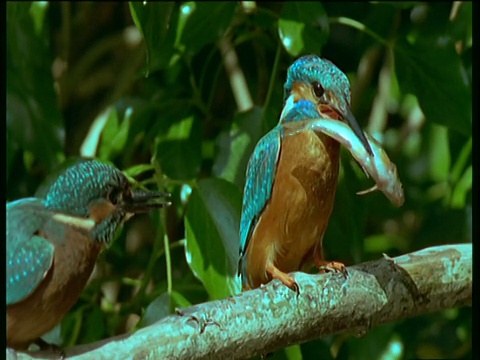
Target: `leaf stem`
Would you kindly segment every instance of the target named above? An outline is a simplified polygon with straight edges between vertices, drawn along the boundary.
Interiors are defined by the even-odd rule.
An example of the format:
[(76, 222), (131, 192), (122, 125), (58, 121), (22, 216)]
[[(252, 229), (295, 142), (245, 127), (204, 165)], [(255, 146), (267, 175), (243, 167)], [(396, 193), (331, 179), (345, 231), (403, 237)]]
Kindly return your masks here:
[(270, 78), (269, 85), (268, 89), (263, 108), (262, 120), (262, 124), (264, 124), (265, 118), (266, 110), (269, 106), (271, 101), (273, 90), (275, 85), (276, 77), (280, 60), (281, 52), (281, 44), (282, 43), (278, 42), (276, 53), (271, 75)]
[(379, 35), (368, 28), (363, 24), (353, 19), (345, 17), (333, 17), (329, 19), (330, 24), (337, 24), (349, 26), (363, 32), (368, 35), (374, 39), (378, 42), (387, 47), (391, 47), (392, 46), (390, 42), (383, 38)]
[(165, 232), (164, 237), (164, 248), (166, 263), (167, 283), (167, 292), (169, 295), (171, 294), (173, 289), (172, 272), (171, 262), (170, 249), (168, 236)]

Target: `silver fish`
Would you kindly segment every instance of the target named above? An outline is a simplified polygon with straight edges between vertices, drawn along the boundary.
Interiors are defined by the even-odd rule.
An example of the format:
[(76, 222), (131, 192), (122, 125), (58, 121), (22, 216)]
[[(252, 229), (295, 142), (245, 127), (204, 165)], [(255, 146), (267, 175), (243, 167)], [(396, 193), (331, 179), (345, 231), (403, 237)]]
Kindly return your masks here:
[(318, 118), (305, 121), (301, 121), (283, 124), (285, 136), (292, 135), (305, 130), (311, 130), (322, 133), (336, 140), (347, 148), (351, 154), (360, 165), (367, 176), (371, 176), (375, 180), (376, 184), (370, 188), (356, 193), (362, 195), (378, 190), (382, 191), (385, 195), (395, 206), (399, 207), (403, 205), (404, 201), (404, 194), (403, 187), (398, 176), (396, 165), (389, 158), (379, 142), (367, 133), (365, 135), (375, 156), (370, 156), (366, 151), (364, 145), (347, 124), (337, 120), (331, 119)]

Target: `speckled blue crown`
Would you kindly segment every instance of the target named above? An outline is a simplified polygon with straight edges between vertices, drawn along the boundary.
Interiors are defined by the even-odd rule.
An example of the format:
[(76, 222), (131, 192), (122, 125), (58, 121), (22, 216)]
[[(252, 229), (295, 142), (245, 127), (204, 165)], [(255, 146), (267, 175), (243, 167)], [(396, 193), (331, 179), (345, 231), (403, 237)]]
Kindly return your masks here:
[(296, 60), (289, 68), (287, 74), (287, 79), (284, 86), (284, 102), (287, 99), (292, 89), (293, 83), (296, 82), (311, 83), (315, 81), (320, 82), (325, 89), (329, 89), (336, 93), (343, 93), (344, 96), (348, 103), (350, 103), (350, 84), (346, 75), (331, 62), (325, 59), (322, 59), (315, 55), (307, 55)]
[(118, 169), (110, 165), (93, 160), (88, 160), (74, 165), (66, 170), (51, 186), (46, 197), (46, 206), (52, 209), (81, 216), (88, 216), (89, 212), (88, 206), (91, 200), (98, 198), (105, 197), (110, 185), (127, 184), (128, 180)]

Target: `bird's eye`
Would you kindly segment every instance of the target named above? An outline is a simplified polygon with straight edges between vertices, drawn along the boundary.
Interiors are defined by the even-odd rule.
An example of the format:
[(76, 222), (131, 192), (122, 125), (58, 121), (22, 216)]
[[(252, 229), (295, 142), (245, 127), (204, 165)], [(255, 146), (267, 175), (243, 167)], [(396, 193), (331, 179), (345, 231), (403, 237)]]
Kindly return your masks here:
[(324, 93), (324, 89), (322, 85), (318, 82), (316, 81), (312, 83), (312, 87), (315, 95), (317, 98), (321, 98), (322, 97)]
[(115, 205), (121, 200), (122, 194), (121, 190), (117, 188), (113, 187), (111, 188), (110, 188), (107, 194), (108, 200), (114, 205)]

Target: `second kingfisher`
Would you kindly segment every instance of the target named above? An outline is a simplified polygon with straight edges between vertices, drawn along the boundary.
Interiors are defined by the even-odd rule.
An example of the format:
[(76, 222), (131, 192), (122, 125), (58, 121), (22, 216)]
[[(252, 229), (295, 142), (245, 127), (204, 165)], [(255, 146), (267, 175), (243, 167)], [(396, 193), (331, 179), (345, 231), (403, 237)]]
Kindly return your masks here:
[(340, 145), (336, 140), (321, 133), (310, 130), (306, 130), (292, 136), (284, 136), (282, 124), (292, 121), (308, 120), (296, 104), (301, 99), (310, 101), (317, 105), (318, 113), (316, 117), (331, 118), (344, 121), (349, 125), (362, 142), (368, 154), (373, 156), (370, 146), (350, 109), (350, 94), (348, 77), (331, 62), (310, 54), (297, 60), (288, 69), (287, 80), (284, 86), (284, 107), (278, 124), (259, 141), (248, 163), (240, 227), (240, 254), (239, 271), (242, 275), (244, 288), (255, 288), (277, 278), (285, 285), (298, 292), (298, 285), (289, 273), (303, 268), (313, 260), (318, 268), (331, 268), (344, 271), (344, 264), (324, 260), (322, 241), (333, 207), (338, 179), (339, 169)]

